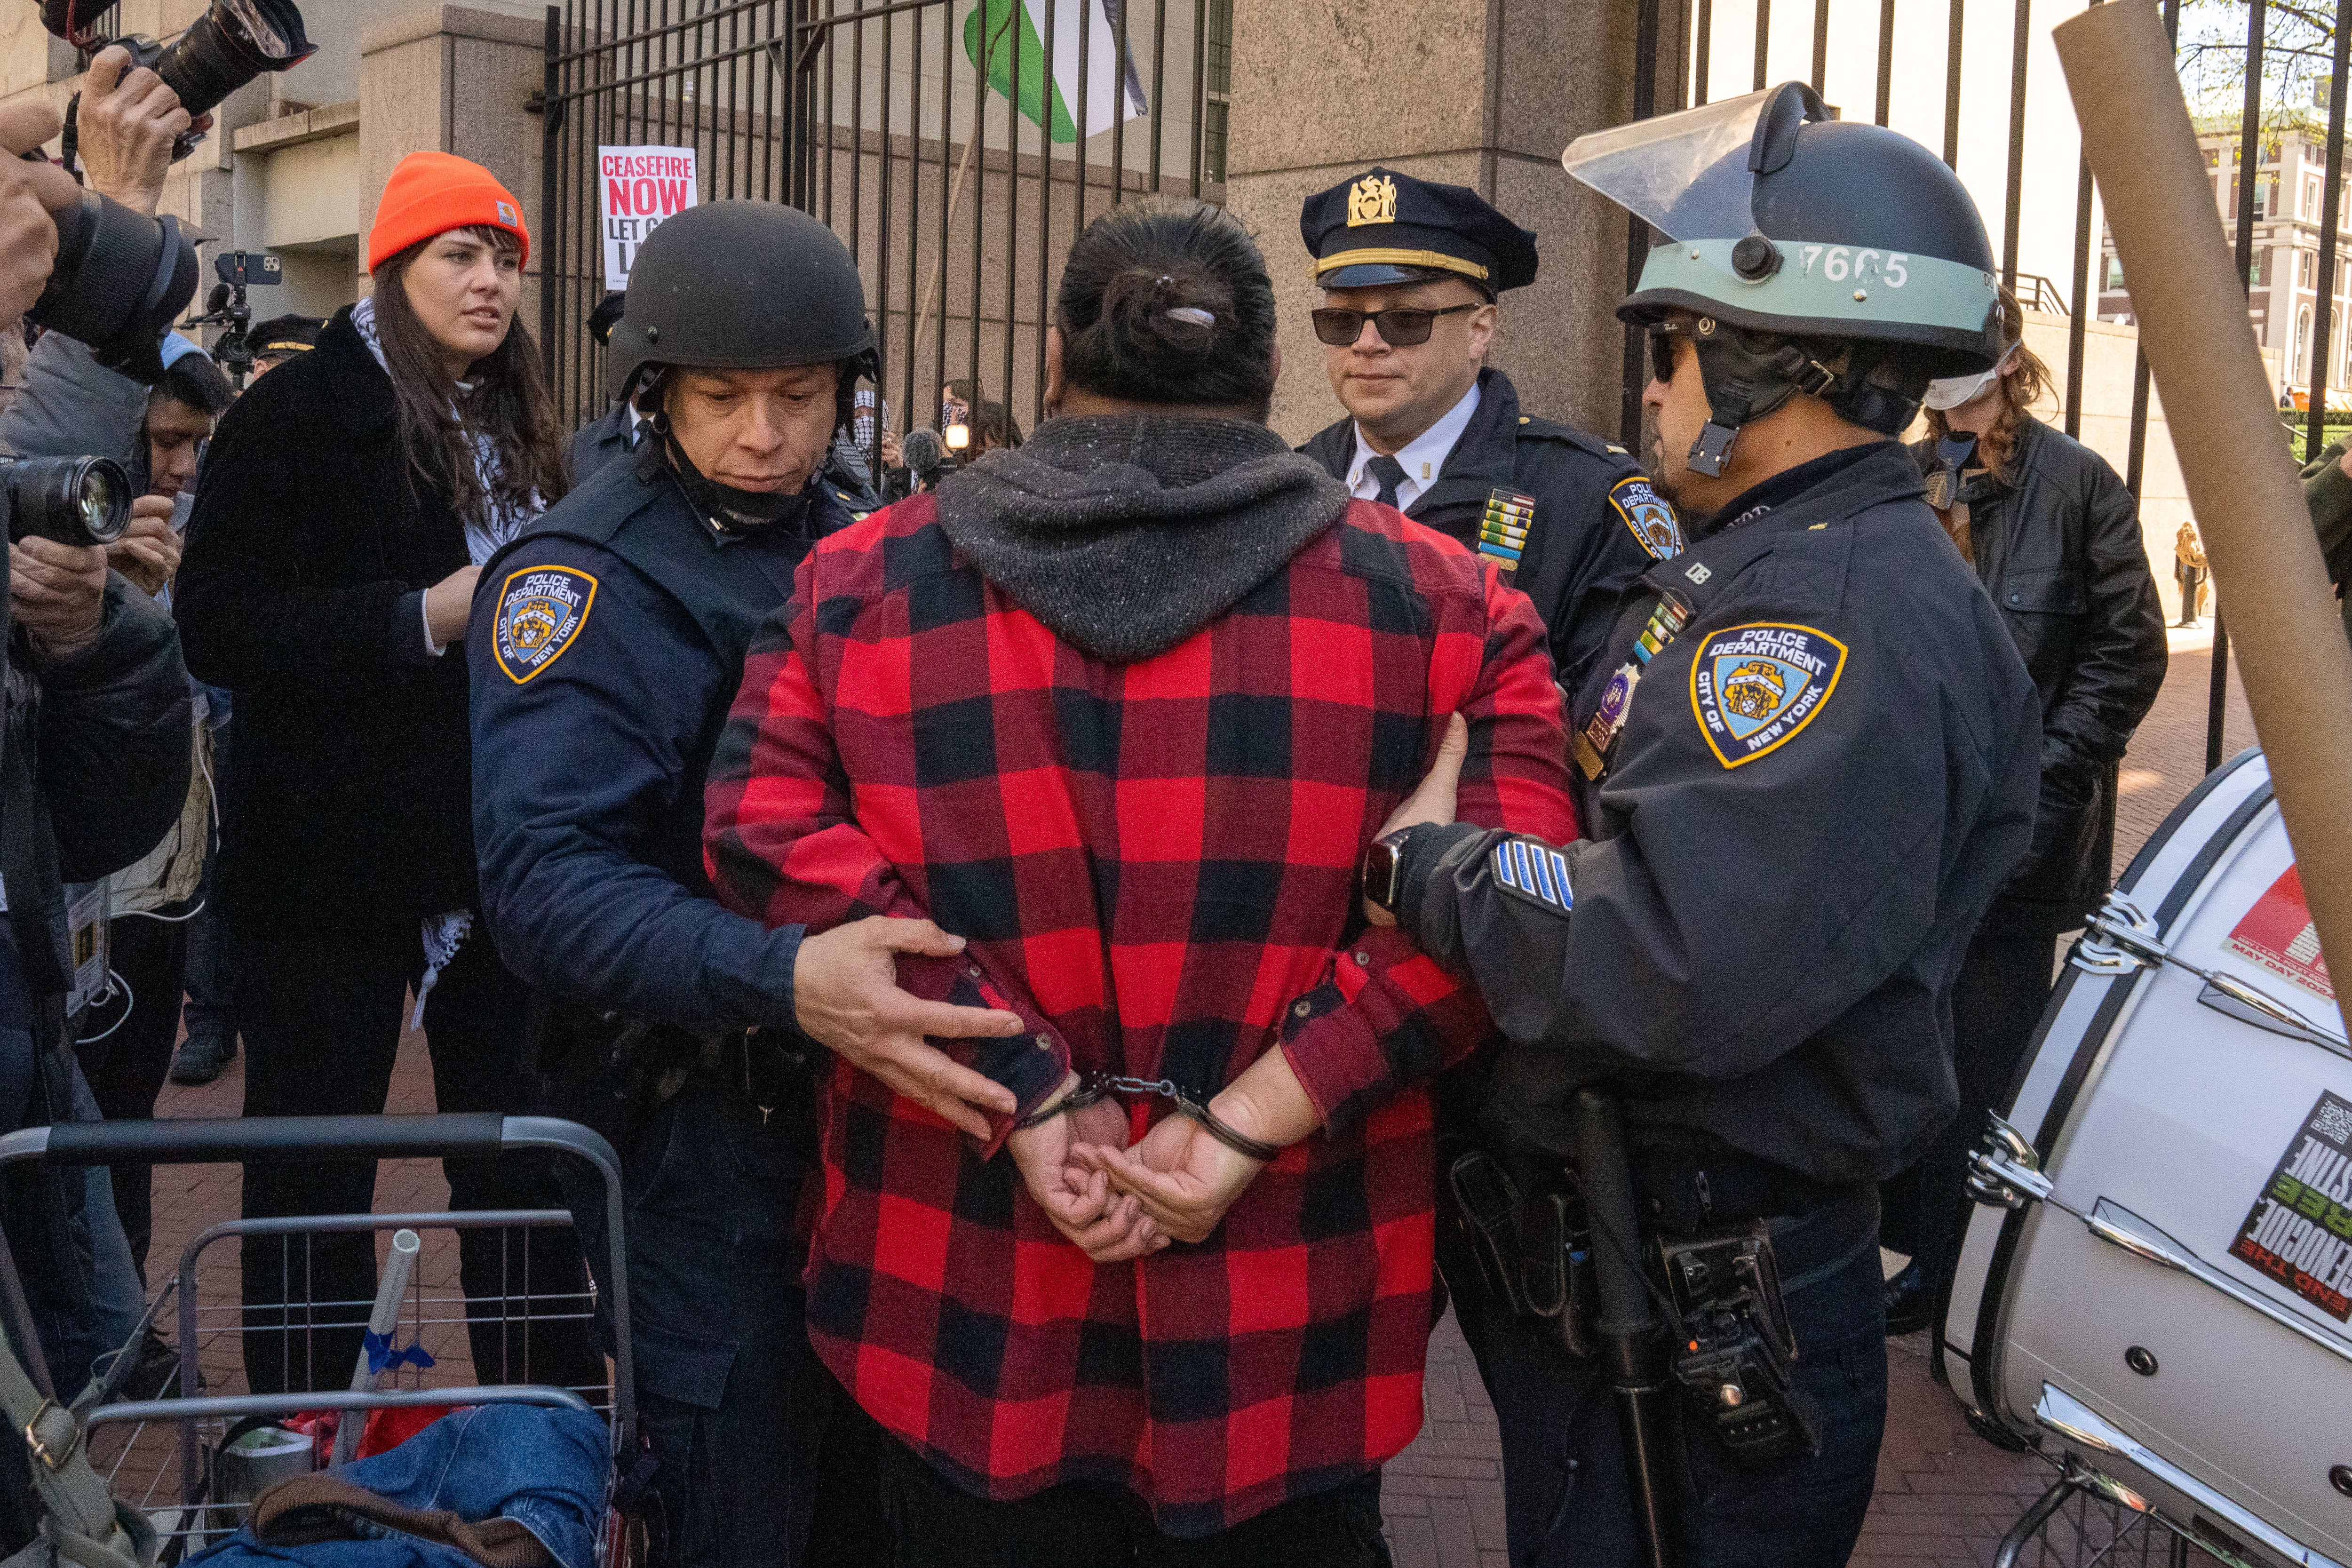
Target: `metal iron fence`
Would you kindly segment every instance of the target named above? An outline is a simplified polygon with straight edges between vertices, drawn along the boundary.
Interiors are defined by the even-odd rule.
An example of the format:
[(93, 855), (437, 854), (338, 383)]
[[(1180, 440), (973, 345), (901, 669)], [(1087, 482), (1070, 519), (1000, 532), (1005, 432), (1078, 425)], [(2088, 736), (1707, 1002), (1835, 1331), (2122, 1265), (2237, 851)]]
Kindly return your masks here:
[[(2032, 0), (2012, 0), (2007, 91), (2008, 133), (2003, 201), (1998, 232), (2003, 279), (2031, 309), (2066, 318), (2069, 348), (2063, 371), (2063, 425), (2068, 436), (2081, 437), (2087, 323), (2100, 317), (2104, 292), (2112, 314), (2129, 307), (2119, 279), (2094, 276), (2093, 187), (2087, 163), (2077, 160), (2073, 265), (2062, 280), (2018, 271), (2023, 207), (2029, 69), (2033, 40)], [(2300, 450), (2317, 453), (2325, 427), (2331, 332), (2347, 290), (2337, 265), (2342, 226), (2347, 82), (2352, 72), (2352, 0), (2334, 5), (2315, 267), (2309, 268), (2310, 326), (2294, 310), (2268, 334), (2288, 370), (2308, 363), (2310, 389)], [(1744, 43), (1752, 46), (1754, 88), (1768, 87), (1768, 50), (1776, 25), (1811, 26), (1812, 87), (1827, 86), (1832, 0), (1753, 0), (1752, 38), (1717, 37), (1716, 0), (1688, 0), (1689, 36), (1680, 58), (1693, 62), (1690, 80), (1658, 90), (1658, 0), (1643, 0), (1638, 21), (1634, 118), (1706, 99), (1716, 57)], [(2233, 227), (2238, 266), (2251, 290), (2279, 241), (2279, 221), (2306, 216), (2302, 191), (2282, 200), (2279, 121), (2284, 104), (2270, 104), (2274, 130), (2265, 137), (2263, 90), (2269, 0), (2245, 0), (2243, 107), (2235, 161)], [(1959, 167), (1966, 0), (1945, 0), (1943, 158)], [(2227, 630), (2216, 607), (2205, 755), (2209, 771), (2221, 762), (2229, 663)], [(2148, 365), (2141, 354), (2135, 364), (2125, 480), (2136, 495), (2143, 493), (2149, 412)], [(1895, 0), (1878, 0), (1874, 121), (1885, 125), (1894, 96)], [(1628, 331), (1623, 421), (1626, 436), (1639, 435), (1641, 361), (1636, 335)], [(1629, 250), (1629, 284), (1636, 274), (1649, 237), (1638, 223)], [(1903, 6), (1905, 26), (1932, 26), (1927, 0)], [(2167, 28), (2179, 44), (2182, 0), (2162, 0)], [(2297, 245), (2296, 286), (2312, 258)], [(2297, 7), (2298, 19), (2309, 26), (2319, 7)]]
[(568, 0), (546, 13), (541, 331), (549, 375), (563, 414), (575, 423), (604, 407), (604, 356), (581, 324), (605, 290), (597, 149), (644, 144), (695, 148), (701, 201), (740, 197), (786, 202), (826, 221), (857, 258), (883, 361), (880, 396), (893, 431), (930, 424), (947, 389), (969, 390), (1033, 423), (1041, 409), (1046, 323), (1062, 258), (1080, 228), (1107, 207), (1150, 192), (1221, 200), (1233, 0)]

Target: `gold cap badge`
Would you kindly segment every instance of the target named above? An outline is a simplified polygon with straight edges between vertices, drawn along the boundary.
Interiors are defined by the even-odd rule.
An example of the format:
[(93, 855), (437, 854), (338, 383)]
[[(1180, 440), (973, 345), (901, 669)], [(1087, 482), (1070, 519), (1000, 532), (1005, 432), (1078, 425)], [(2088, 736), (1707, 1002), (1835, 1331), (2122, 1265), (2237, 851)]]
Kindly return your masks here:
[(1368, 174), (1349, 188), (1348, 195), (1348, 226), (1395, 222), (1397, 192), (1393, 179), (1377, 174)]

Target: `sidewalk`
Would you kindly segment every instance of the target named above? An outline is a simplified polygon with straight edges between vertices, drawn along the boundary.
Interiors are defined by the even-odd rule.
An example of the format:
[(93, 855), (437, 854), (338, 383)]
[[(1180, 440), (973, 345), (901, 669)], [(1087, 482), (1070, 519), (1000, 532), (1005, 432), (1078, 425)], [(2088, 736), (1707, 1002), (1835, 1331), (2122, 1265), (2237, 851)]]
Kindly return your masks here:
[[(1988, 1565), (2001, 1533), (2051, 1478), (2043, 1461), (1995, 1450), (1969, 1431), (1950, 1394), (1932, 1381), (1925, 1333), (1890, 1343), (1890, 1414), (1873, 1509), (1853, 1562), (1855, 1568), (1911, 1568), (1921, 1563)], [(1427, 1374), (1426, 1423), (1419, 1441), (1386, 1468), (1383, 1505), (1398, 1568), (1507, 1568), (1497, 1427), (1475, 1365), (1449, 1313), (1433, 1337)], [(2120, 771), (2116, 857), (2117, 871), (2202, 773), (2211, 636), (2210, 624), (2171, 634), (2171, 665), (2162, 691)], [(189, 1236), (238, 1210), (239, 1176), (235, 1166), (186, 1166), (157, 1170), (152, 1274), (169, 1272)], [(375, 1190), (378, 1211), (431, 1210), (447, 1202), (437, 1162), (385, 1163)], [(166, 1117), (236, 1115), (242, 1099), (242, 1056), (223, 1079), (200, 1089), (167, 1087), (157, 1111)], [(404, 1037), (392, 1089), (393, 1111), (431, 1110), (431, 1077), (421, 1036)], [(232, 1319), (225, 1318), (205, 1342), (203, 1368), (213, 1392), (242, 1392), (244, 1382)], [(428, 1297), (457, 1295), (455, 1247), (446, 1234), (428, 1239), (422, 1265)], [(470, 1382), (464, 1335), (451, 1329), (427, 1331), (426, 1346), (440, 1361), (434, 1381)], [(235, 1300), (235, 1249), (209, 1253), (207, 1304)], [(2223, 751), (2224, 759), (2253, 742), (2252, 723), (2233, 678)]]

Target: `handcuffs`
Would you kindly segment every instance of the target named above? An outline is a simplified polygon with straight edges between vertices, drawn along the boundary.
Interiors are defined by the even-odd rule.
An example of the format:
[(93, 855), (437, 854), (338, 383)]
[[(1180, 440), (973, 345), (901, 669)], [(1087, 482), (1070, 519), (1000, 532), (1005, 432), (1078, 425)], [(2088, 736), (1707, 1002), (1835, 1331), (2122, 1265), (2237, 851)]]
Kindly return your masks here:
[(1203, 1097), (1195, 1098), (1169, 1079), (1153, 1080), (1102, 1073), (1082, 1076), (1077, 1087), (1060, 1100), (1013, 1122), (1013, 1131), (1029, 1131), (1063, 1113), (1094, 1105), (1114, 1093), (1155, 1095), (1171, 1100), (1179, 1112), (1193, 1120), (1219, 1142), (1248, 1158), (1264, 1163), (1274, 1160), (1283, 1152), (1281, 1147), (1249, 1137), (1215, 1115)]

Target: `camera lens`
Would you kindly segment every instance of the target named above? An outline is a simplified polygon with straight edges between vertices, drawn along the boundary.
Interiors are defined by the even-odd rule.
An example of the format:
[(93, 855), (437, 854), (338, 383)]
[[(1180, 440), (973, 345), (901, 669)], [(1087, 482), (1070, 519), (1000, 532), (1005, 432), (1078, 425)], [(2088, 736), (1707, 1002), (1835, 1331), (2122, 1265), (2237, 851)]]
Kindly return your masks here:
[(306, 37), (299, 11), (289, 0), (214, 0), (214, 4), (155, 62), (153, 67), (192, 116), (204, 113), (263, 71), (286, 71), (316, 51)]
[(9, 531), (12, 541), (36, 535), (73, 546), (86, 547), (108, 544), (122, 536), (130, 518), (131, 489), (128, 474), (120, 463), (104, 457), (50, 457), (16, 460), (0, 467), (0, 488), (5, 488), (9, 505)]
[(150, 218), (90, 192), (77, 205), (54, 215), (59, 244), (50, 279), (28, 316), (33, 321), (89, 345), (101, 364), (151, 384), (162, 375), (159, 340), (194, 293), (198, 268), (193, 245), (180, 232), (175, 216)]

